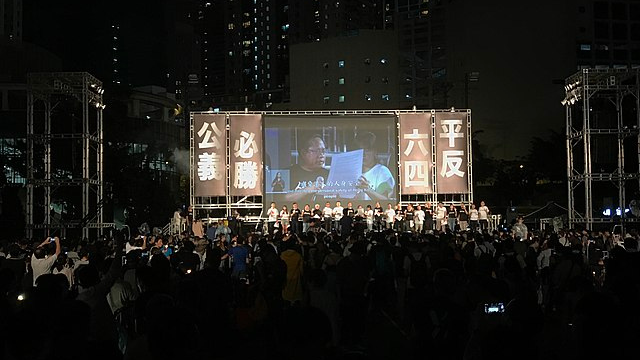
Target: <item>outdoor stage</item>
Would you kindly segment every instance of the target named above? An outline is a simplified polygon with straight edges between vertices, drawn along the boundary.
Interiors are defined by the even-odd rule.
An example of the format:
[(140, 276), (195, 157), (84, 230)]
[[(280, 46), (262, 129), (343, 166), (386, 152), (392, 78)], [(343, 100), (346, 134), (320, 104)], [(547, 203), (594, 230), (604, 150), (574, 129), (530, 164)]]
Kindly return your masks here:
[(439, 202), (459, 204), (473, 202), (472, 175), (471, 110), (365, 110), (348, 111), (227, 112), (191, 112), (190, 139), (190, 203), (195, 219), (219, 219), (238, 216), (247, 221), (263, 218), (263, 211), (272, 202), (289, 206), (295, 201), (301, 206), (340, 201), (344, 204), (351, 201), (355, 206), (382, 204)]

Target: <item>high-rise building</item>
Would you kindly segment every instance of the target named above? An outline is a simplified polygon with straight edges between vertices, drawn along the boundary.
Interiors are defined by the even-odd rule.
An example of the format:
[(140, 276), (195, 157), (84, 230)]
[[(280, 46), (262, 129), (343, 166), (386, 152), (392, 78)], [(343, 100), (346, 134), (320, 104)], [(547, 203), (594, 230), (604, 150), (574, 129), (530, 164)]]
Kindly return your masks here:
[(398, 70), (397, 39), (393, 31), (375, 30), (355, 30), (350, 36), (337, 36), (317, 42), (296, 44), (291, 47), (291, 101), (289, 105), (291, 109), (327, 110), (332, 109), (397, 109), (401, 101), (398, 90)]
[(23, 24), (22, 20), (23, 18), (23, 11), (22, 0), (0, 0), (0, 39), (4, 39), (12, 41), (21, 41), (23, 34), (22, 30)]
[(631, 0), (602, 1), (588, 0), (579, 0), (573, 10), (577, 21), (576, 27), (573, 31), (576, 39), (575, 47), (578, 67), (583, 68), (606, 67), (623, 68), (640, 65), (640, 2)]

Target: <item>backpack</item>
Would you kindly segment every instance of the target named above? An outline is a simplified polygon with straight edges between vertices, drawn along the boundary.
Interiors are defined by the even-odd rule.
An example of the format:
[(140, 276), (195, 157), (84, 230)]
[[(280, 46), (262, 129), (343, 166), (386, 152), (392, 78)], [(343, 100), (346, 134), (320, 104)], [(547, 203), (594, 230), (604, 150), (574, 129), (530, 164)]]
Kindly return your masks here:
[(411, 262), (409, 277), (410, 284), (414, 287), (418, 289), (422, 289), (428, 284), (429, 280), (429, 270), (427, 262), (427, 255), (423, 253), (420, 260), (416, 260), (413, 254), (409, 254), (408, 256)]

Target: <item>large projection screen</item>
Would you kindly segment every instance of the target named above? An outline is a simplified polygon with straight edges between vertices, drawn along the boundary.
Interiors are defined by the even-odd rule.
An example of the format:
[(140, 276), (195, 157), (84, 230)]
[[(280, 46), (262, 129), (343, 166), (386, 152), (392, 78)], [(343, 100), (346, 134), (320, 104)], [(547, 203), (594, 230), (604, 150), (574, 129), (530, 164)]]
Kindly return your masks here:
[(320, 204), (321, 209), (327, 201), (334, 207), (337, 200), (346, 208), (350, 201), (353, 207), (380, 204), (385, 207), (388, 202), (394, 204), (398, 201), (397, 180), (397, 140), (396, 119), (395, 115), (381, 116), (377, 115), (359, 116), (354, 115), (334, 116), (275, 115), (264, 117), (265, 147), (265, 191), (264, 203), (267, 208), (271, 202), (275, 202), (280, 209), (285, 204), (290, 210), (292, 203), (297, 202), (302, 209), (308, 203), (312, 209), (315, 204)]

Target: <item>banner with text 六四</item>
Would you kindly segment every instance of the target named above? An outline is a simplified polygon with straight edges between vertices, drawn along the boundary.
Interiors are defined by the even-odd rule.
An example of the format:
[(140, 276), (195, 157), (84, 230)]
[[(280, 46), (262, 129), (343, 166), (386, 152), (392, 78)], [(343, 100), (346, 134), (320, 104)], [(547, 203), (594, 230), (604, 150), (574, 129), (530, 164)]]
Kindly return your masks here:
[(258, 114), (252, 114), (248, 115), (230, 115), (230, 129), (229, 133), (230, 139), (230, 178), (231, 182), (230, 191), (230, 196), (261, 196), (263, 193), (263, 158), (262, 154), (263, 148), (262, 116)]
[(433, 191), (431, 176), (432, 154), (432, 140), (431, 113), (417, 113), (415, 114), (399, 114), (399, 120), (400, 142), (400, 181), (402, 194), (431, 194)]
[(194, 196), (204, 197), (207, 196), (225, 196), (226, 160), (226, 126), (225, 115), (217, 114), (193, 114), (193, 141), (194, 157), (193, 161), (194, 171), (193, 177), (194, 191)]
[(437, 171), (436, 178), (436, 186), (438, 194), (459, 194), (469, 192), (468, 175), (468, 137), (467, 133), (468, 121), (468, 112), (439, 112), (435, 114), (436, 158)]

